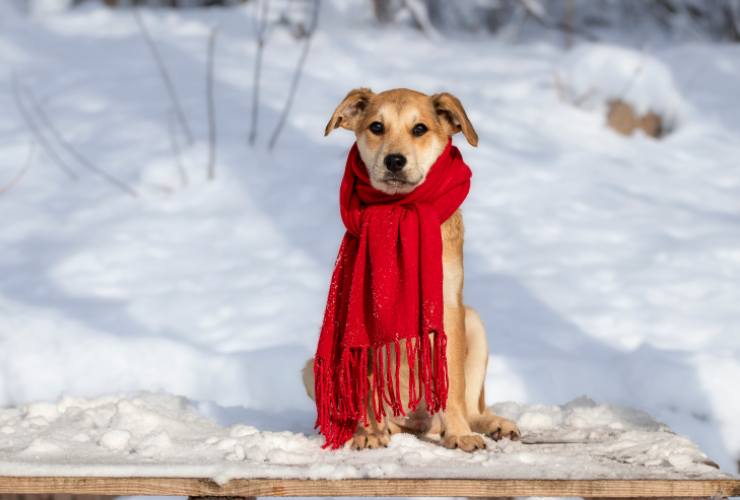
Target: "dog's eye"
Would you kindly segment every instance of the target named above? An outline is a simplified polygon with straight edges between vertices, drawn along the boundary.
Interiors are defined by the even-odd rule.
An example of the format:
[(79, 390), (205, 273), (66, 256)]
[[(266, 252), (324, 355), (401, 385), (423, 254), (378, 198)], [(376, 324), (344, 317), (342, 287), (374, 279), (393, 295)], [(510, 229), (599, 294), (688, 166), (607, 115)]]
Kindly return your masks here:
[(384, 127), (382, 123), (375, 121), (370, 124), (369, 128), (372, 133), (376, 135), (381, 135), (384, 131)]
[(428, 130), (427, 126), (423, 124), (419, 123), (420, 124), (417, 124), (413, 127), (412, 132), (414, 136), (419, 137), (425, 134)]

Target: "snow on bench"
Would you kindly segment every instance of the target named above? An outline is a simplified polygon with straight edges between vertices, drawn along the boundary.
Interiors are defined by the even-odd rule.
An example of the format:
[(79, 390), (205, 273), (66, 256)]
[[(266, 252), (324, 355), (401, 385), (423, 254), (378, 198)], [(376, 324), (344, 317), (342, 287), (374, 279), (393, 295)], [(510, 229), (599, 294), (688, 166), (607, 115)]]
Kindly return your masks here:
[(740, 494), (740, 482), (721, 471), (693, 444), (642, 412), (617, 406), (599, 405), (584, 397), (562, 406), (532, 406), (507, 403), (494, 406), (498, 414), (517, 420), (524, 435), (521, 442), (487, 440), (488, 449), (471, 454), (445, 448), (409, 435), (395, 435), (387, 449), (323, 451), (321, 436), (287, 432), (267, 432), (248, 425), (221, 426), (199, 414), (189, 400), (165, 394), (142, 393), (126, 396), (112, 396), (89, 400), (65, 398), (57, 403), (38, 403), (0, 410), (0, 493), (57, 493), (131, 495), (248, 496), (413, 495), (474, 496), (726, 496)]

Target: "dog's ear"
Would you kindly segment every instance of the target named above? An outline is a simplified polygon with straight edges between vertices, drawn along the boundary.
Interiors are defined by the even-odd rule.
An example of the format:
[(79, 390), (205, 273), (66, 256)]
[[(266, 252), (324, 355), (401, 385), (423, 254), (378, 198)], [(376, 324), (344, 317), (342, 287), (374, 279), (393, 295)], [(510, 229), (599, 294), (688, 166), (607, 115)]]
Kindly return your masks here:
[(358, 119), (361, 117), (374, 93), (369, 88), (358, 88), (350, 91), (341, 103), (336, 108), (325, 128), (325, 136), (338, 127), (342, 127), (350, 130), (354, 130)]
[(469, 119), (461, 103), (458, 98), (451, 94), (444, 92), (430, 96), (435, 111), (442, 121), (448, 128), (449, 136), (461, 131), (471, 146), (477, 146), (478, 142), (478, 136)]

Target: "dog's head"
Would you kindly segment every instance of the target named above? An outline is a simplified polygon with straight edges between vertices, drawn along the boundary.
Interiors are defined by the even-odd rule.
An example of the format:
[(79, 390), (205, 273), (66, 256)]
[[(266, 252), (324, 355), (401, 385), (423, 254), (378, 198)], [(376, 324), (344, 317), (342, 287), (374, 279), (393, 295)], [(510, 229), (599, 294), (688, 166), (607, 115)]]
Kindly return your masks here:
[(429, 96), (409, 89), (395, 89), (376, 94), (365, 88), (351, 90), (334, 112), (325, 129), (325, 136), (338, 127), (354, 130), (360, 155), (368, 170), (370, 181), (374, 188), (389, 194), (401, 194), (410, 192), (424, 181), (429, 170), (444, 149), (450, 136), (461, 131), (471, 145), (477, 146), (478, 137), (459, 100), (449, 93), (440, 93)]

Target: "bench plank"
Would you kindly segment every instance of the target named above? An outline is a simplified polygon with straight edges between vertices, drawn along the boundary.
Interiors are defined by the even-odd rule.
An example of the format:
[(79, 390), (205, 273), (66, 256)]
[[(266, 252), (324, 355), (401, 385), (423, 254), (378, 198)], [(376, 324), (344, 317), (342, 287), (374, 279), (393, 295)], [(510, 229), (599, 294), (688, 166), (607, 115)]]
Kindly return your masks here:
[(740, 479), (687, 480), (600, 480), (478, 479), (349, 479), (337, 480), (265, 479), (238, 479), (221, 486), (209, 479), (189, 478), (124, 477), (32, 477), (0, 476), (0, 493), (107, 495), (235, 496), (446, 496), (495, 497), (524, 496), (567, 496), (624, 498), (629, 497), (723, 497), (740, 495)]

